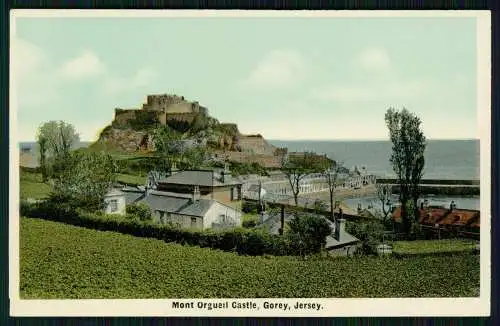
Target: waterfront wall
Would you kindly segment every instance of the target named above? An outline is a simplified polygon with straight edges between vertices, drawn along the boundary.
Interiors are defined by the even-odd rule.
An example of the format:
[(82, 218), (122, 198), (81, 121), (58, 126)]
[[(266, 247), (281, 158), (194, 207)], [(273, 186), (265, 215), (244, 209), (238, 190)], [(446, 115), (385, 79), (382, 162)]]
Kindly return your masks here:
[[(458, 180), (436, 179), (422, 179), (421, 184), (424, 185), (475, 185), (479, 186), (481, 181), (477, 180)], [(377, 178), (376, 181), (380, 184), (398, 184), (397, 179), (385, 178)]]
[[(463, 186), (431, 185), (421, 185), (420, 187), (422, 195), (438, 195), (461, 196), (476, 196), (480, 195), (480, 186), (469, 186), (465, 185)], [(393, 194), (399, 194), (399, 185), (393, 185)]]

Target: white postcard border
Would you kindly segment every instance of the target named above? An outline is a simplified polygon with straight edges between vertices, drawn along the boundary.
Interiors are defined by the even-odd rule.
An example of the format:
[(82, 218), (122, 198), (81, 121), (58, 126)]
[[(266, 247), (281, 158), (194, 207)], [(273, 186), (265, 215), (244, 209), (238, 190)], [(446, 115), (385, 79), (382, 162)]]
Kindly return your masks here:
[[(477, 17), (477, 100), (480, 147), (480, 171), (481, 247), (480, 298), (391, 298), (371, 299), (367, 298), (341, 299), (294, 299), (290, 298), (256, 299), (205, 299), (133, 300), (20, 300), (19, 293), (19, 147), (17, 133), (16, 96), (14, 74), (10, 73), (10, 186), (9, 201), (9, 278), (10, 312), (12, 316), (291, 316), (323, 317), (330, 316), (342, 317), (355, 316), (484, 316), (490, 315), (491, 277), (490, 229), (491, 209), (491, 108), (491, 34), (490, 11), (484, 11), (283, 11), (253, 11), (177, 10), (173, 11), (153, 10), (11, 10), (10, 22), (11, 40), (15, 35), (15, 19), (41, 17), (108, 17), (127, 18), (138, 17), (332, 17)], [(184, 302), (192, 302), (196, 305), (200, 302), (212, 303), (217, 302), (254, 302), (261, 308), (253, 310), (238, 310), (230, 308), (221, 310), (193, 309), (172, 309), (173, 301)], [(297, 302), (321, 304), (324, 308), (316, 311), (284, 311), (263, 309), (264, 302), (285, 303), (293, 305)], [(10, 48), (11, 64), (15, 59)]]

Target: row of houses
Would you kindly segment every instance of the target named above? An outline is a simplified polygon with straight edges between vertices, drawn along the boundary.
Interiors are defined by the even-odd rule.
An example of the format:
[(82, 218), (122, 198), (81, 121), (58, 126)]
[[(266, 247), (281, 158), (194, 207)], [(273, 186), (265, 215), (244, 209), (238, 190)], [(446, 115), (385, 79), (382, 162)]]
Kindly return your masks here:
[(162, 224), (173, 223), (181, 227), (201, 229), (210, 228), (217, 228), (241, 225), (241, 206), (242, 202), (241, 181), (232, 177), (228, 171), (196, 170), (173, 172), (170, 176), (150, 174), (146, 185), (137, 187), (122, 187), (111, 190), (105, 197), (106, 213), (113, 214), (126, 214), (126, 205), (137, 203), (144, 203), (151, 209), (155, 221)]
[[(477, 230), (480, 228), (480, 211), (468, 209), (457, 209), (452, 201), (449, 208), (445, 208), (440, 206), (428, 206), (422, 205), (419, 210), (420, 214), (420, 224), (425, 226), (450, 229), (451, 228)], [(395, 222), (402, 222), (401, 215), (401, 207), (396, 207), (393, 212), (392, 217)]]
[[(241, 179), (233, 177), (228, 170), (191, 170), (174, 172), (168, 176), (151, 172), (145, 186), (132, 187), (128, 186), (114, 188), (107, 193), (104, 200), (107, 214), (126, 214), (126, 205), (142, 203), (146, 205), (151, 209), (154, 222), (161, 224), (172, 223), (182, 228), (201, 229), (220, 229), (241, 226), (242, 218), (242, 187), (244, 183)], [(345, 231), (345, 219), (339, 218), (337, 222), (333, 223), (327, 220), (332, 232), (327, 238), (326, 249), (335, 254), (350, 255), (356, 250), (359, 240)], [(260, 227), (265, 227), (272, 233), (278, 233), (281, 225), (281, 218), (278, 214), (273, 216), (267, 215), (260, 220)], [(284, 217), (285, 223), (292, 219), (292, 215), (288, 214)], [(324, 219), (322, 215), (317, 216)]]

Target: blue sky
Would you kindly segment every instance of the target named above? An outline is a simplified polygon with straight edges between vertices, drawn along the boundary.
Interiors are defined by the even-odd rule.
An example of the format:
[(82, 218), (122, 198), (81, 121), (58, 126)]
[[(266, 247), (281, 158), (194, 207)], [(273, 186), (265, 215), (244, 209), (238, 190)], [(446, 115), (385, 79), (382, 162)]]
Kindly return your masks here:
[(100, 130), (112, 121), (115, 107), (129, 108), (140, 107), (147, 94), (175, 93), (208, 107), (210, 114), (223, 122), (236, 122), (243, 133), (260, 133), (268, 139), (384, 139), (388, 137), (383, 115), (389, 106), (406, 107), (421, 117), (426, 137), (442, 139), (478, 137), (476, 98), (476, 17), (434, 18), (307, 18), (303, 17), (261, 18), (256, 17), (234, 18), (222, 17), (196, 18), (16, 18), (16, 35), (12, 40), (17, 103), (19, 140), (34, 140), (37, 126), (46, 121), (62, 119), (75, 125), (83, 140), (95, 140)]

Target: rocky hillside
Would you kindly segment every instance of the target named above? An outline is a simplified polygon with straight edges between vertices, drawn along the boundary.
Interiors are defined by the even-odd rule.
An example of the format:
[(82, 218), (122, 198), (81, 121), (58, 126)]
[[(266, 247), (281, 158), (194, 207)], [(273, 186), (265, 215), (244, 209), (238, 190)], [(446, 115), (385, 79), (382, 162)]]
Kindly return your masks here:
[[(264, 166), (275, 167), (278, 161), (276, 154), (277, 149), (266, 141), (261, 135), (245, 135), (240, 132), (237, 125), (233, 123), (221, 123), (216, 119), (208, 115), (207, 110), (200, 112), (169, 112), (165, 116), (165, 111), (151, 109), (133, 110), (126, 110), (116, 109), (114, 121), (102, 131), (98, 140), (91, 146), (107, 149), (129, 152), (154, 151), (153, 132), (158, 126), (166, 125), (181, 134), (185, 140), (201, 143), (218, 156), (223, 156), (227, 159), (239, 162), (257, 162)], [(125, 119), (124, 111), (127, 111)]]

